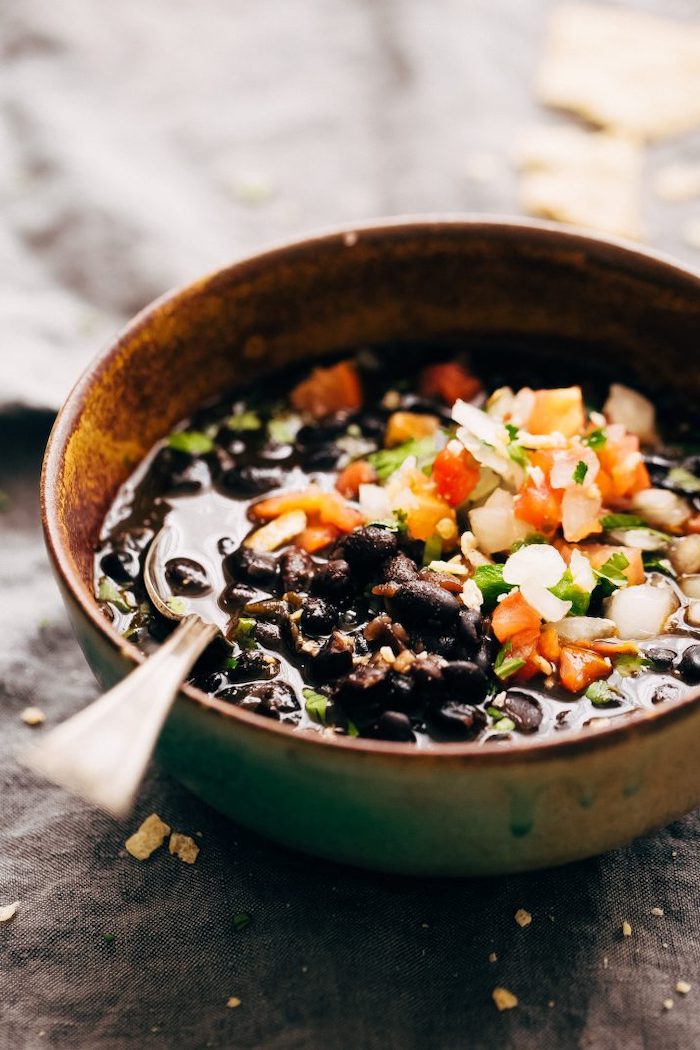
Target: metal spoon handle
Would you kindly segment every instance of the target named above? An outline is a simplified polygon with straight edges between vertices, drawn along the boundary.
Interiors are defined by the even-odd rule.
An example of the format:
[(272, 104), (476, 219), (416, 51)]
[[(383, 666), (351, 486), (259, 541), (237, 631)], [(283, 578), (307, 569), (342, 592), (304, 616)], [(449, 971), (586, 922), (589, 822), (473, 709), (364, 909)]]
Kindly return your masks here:
[(117, 817), (124, 817), (129, 811), (152, 754), (162, 726), (182, 682), (198, 657), (218, 632), (216, 626), (193, 614), (185, 617), (160, 649), (112, 689), (77, 714), (48, 733), (40, 742), (19, 756), (23, 763), (38, 773)]

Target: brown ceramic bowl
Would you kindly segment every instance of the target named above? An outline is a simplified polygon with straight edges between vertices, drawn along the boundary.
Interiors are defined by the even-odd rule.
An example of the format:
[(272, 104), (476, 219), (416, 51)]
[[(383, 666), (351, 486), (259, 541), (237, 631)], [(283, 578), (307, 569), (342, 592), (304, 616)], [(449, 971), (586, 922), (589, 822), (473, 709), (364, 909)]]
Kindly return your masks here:
[[(42, 482), (43, 517), (48, 549), (80, 643), (100, 683), (110, 686), (144, 657), (110, 627), (92, 596), (92, 559), (101, 522), (118, 488), (149, 448), (201, 403), (291, 362), (309, 361), (363, 344), (449, 339), (472, 347), (477, 360), (500, 342), (596, 362), (628, 381), (699, 394), (700, 278), (666, 259), (636, 248), (544, 224), (476, 218), (388, 222), (312, 237), (244, 260), (164, 297), (140, 314), (84, 374), (58, 417), (48, 448)], [(413, 873), (495, 873), (556, 864), (604, 851), (677, 817), (700, 802), (700, 701), (692, 700), (634, 713), (600, 730), (494, 748), (467, 742), (424, 751), (396, 744), (301, 733), (182, 687), (158, 747), (160, 761), (202, 798), (240, 822), (305, 851), (374, 868)]]

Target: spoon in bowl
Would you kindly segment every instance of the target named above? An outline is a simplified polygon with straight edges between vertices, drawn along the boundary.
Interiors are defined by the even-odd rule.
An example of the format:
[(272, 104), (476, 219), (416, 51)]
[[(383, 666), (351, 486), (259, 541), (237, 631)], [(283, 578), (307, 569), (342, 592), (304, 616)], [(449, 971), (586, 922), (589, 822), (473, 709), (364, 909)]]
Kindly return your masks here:
[(219, 632), (217, 626), (202, 619), (198, 614), (181, 612), (175, 602), (164, 601), (164, 551), (172, 545), (172, 531), (165, 525), (154, 538), (144, 563), (144, 581), (149, 596), (157, 611), (170, 620), (179, 621), (179, 625), (160, 648), (114, 687), (88, 706), (48, 733), (41, 740), (19, 756), (21, 762), (32, 770), (117, 817), (124, 817), (130, 810), (168, 713), (183, 681), (200, 655)]

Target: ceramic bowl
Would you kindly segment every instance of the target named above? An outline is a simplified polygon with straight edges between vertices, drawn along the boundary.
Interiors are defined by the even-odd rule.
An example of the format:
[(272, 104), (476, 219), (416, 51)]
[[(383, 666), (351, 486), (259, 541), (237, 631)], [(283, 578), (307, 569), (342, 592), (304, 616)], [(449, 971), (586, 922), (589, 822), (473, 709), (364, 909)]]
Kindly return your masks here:
[[(700, 279), (670, 261), (634, 247), (542, 224), (477, 218), (388, 222), (311, 237), (238, 262), (159, 300), (136, 317), (79, 381), (57, 419), (48, 447), (42, 481), (43, 517), (48, 549), (78, 640), (100, 684), (110, 687), (144, 658), (111, 627), (92, 596), (93, 553), (101, 522), (118, 488), (149, 448), (202, 402), (293, 362), (310, 361), (359, 345), (448, 339), (473, 348), (476, 359), (504, 341), (527, 354), (532, 347), (606, 366), (614, 376), (699, 394)], [(183, 686), (161, 736), (157, 758), (197, 795), (231, 818), (281, 842), (316, 855), (383, 871), (455, 875), (509, 872), (553, 865), (599, 853), (674, 819), (700, 802), (700, 701), (686, 701), (634, 713), (599, 730), (500, 747), (463, 743), (422, 751), (402, 745), (297, 732)]]

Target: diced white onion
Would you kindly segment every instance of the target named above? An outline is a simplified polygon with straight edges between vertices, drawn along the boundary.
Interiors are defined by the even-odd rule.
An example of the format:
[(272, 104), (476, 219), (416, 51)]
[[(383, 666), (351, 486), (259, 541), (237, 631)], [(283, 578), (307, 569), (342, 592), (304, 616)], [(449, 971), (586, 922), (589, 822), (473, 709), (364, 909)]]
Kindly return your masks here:
[(464, 584), (460, 596), (461, 600), (466, 607), (473, 610), (478, 611), (483, 603), (483, 596), (481, 591), (472, 578), (468, 579)]
[(608, 398), (603, 408), (603, 413), (610, 423), (623, 425), (628, 432), (638, 437), (645, 443), (652, 444), (657, 440), (655, 421), (655, 408), (649, 400), (637, 392), (621, 384), (611, 384)]
[(669, 540), (665, 535), (654, 530), (642, 528), (622, 528), (609, 531), (610, 538), (616, 543), (631, 548), (646, 551), (656, 551), (661, 550), (668, 546)]
[(510, 456), (507, 449), (509, 438), (508, 433), (502, 423), (476, 407), (461, 400), (457, 400), (452, 409), (452, 417), (460, 426), (455, 436), (481, 465), (493, 471), (506, 481), (511, 487), (518, 488), (523, 478), (523, 469)]
[(550, 472), (550, 483), (554, 489), (566, 489), (573, 485), (579, 484), (575, 481), (575, 473), (581, 462), (586, 468), (580, 485), (584, 488), (594, 482), (600, 468), (600, 464), (597, 455), (589, 448), (583, 445), (566, 451), (555, 453), (553, 466)]
[(691, 515), (691, 509), (686, 500), (671, 491), (664, 489), (650, 488), (636, 493), (631, 500), (632, 506), (647, 523), (658, 528), (674, 528), (681, 527)]
[(483, 506), (472, 510), (469, 515), (471, 529), (482, 552), (489, 554), (509, 550), (515, 542), (526, 537), (531, 527), (514, 516), (512, 496), (500, 488), (492, 494)]
[(669, 617), (678, 607), (679, 601), (671, 587), (665, 585), (657, 587), (647, 584), (623, 588), (614, 593), (606, 604), (606, 613), (615, 623), (622, 638), (633, 639), (653, 638), (662, 633)]
[(527, 604), (537, 612), (545, 621), (555, 623), (563, 619), (571, 609), (573, 603), (561, 599), (552, 594), (543, 584), (532, 579), (528, 579), (520, 585), (520, 591)]
[(560, 553), (552, 546), (548, 544), (530, 544), (522, 547), (508, 558), (503, 569), (504, 582), (519, 586), (529, 580), (535, 580), (544, 587), (554, 587), (560, 580), (566, 569), (566, 564)]
[(596, 485), (585, 488), (578, 486), (574, 486), (566, 490), (562, 502), (562, 526), (565, 539), (569, 542), (576, 542), (601, 529), (596, 527), (602, 508), (602, 499)]
[(588, 559), (577, 549), (573, 549), (569, 566), (575, 586), (589, 593), (593, 591), (597, 583), (597, 578)]
[(557, 633), (562, 640), (570, 642), (591, 641), (597, 639), (607, 638), (615, 635), (617, 630), (615, 622), (611, 619), (585, 616), (568, 617), (557, 625)]
[(382, 521), (391, 519), (392, 512), (387, 492), (383, 487), (375, 484), (360, 484), (359, 489), (359, 505), (362, 513), (367, 521)]
[(700, 573), (700, 535), (694, 534), (682, 537), (674, 541), (669, 551), (669, 556), (675, 570), (682, 574), (695, 574)]
[(686, 596), (693, 599), (700, 599), (700, 575), (696, 574), (683, 577), (679, 582), (681, 589)]

